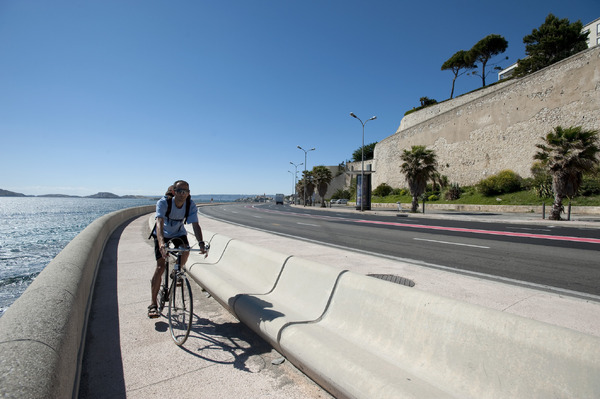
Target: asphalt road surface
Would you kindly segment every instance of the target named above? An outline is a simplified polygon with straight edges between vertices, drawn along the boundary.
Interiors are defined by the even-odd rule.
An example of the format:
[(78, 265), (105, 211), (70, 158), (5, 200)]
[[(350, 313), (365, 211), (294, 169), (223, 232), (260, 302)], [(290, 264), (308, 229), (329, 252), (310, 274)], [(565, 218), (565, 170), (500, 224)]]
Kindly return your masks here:
[(560, 292), (588, 297), (592, 300), (600, 300), (600, 229), (528, 224), (495, 223), (436, 219), (422, 219), (408, 217), (382, 216), (361, 213), (337, 212), (333, 209), (325, 211), (316, 208), (269, 204), (228, 204), (200, 208), (200, 212), (209, 217), (275, 233), (392, 258), (430, 267), (449, 269), (462, 273), (476, 274), (483, 277), (496, 278), (512, 283), (556, 288)]

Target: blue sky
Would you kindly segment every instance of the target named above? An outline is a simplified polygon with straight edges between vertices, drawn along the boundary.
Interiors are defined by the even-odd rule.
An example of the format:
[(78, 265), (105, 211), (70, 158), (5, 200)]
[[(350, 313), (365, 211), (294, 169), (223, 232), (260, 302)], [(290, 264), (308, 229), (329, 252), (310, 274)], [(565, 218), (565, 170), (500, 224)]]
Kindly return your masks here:
[[(308, 154), (308, 167), (344, 163), (361, 144), (363, 127), (348, 114), (352, 111), (364, 120), (376, 114), (377, 119), (366, 124), (365, 144), (381, 140), (395, 133), (405, 112), (419, 105), (419, 98), (425, 96), (441, 101), (450, 97), (452, 72), (440, 70), (441, 65), (457, 51), (470, 49), (478, 40), (492, 33), (503, 35), (509, 43), (503, 67), (525, 56), (522, 38), (541, 25), (548, 13), (585, 24), (600, 17), (599, 1), (429, 1), (425, 2), (333, 0), (262, 0), (246, 1), (154, 0), (126, 1), (122, 0), (68, 1), (0, 0), (0, 137), (2, 145), (0, 188), (32, 195), (54, 193), (89, 195), (103, 190), (119, 194), (160, 195), (174, 179), (188, 179), (193, 194), (256, 194), (292, 191), (294, 163), (304, 163), (304, 152), (295, 147), (317, 148)], [(480, 77), (462, 76), (456, 82), (455, 96), (482, 86)], [(494, 83), (497, 75), (492, 73), (485, 82)]]

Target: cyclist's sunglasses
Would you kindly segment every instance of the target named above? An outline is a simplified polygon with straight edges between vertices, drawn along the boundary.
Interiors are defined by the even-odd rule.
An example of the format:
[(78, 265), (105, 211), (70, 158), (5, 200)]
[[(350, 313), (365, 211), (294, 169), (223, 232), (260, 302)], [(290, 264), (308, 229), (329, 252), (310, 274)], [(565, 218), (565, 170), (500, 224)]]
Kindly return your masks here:
[(184, 193), (189, 193), (190, 191), (191, 190), (183, 189), (175, 189), (175, 193), (179, 194)]

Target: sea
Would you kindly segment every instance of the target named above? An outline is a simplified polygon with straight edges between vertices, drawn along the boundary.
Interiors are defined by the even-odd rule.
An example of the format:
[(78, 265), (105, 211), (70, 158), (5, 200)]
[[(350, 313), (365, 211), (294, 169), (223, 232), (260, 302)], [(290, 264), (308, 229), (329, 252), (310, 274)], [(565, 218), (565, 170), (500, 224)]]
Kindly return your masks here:
[(109, 199), (75, 198), (23, 197), (0, 197), (0, 316), (19, 297), (42, 270), (73, 238), (92, 222), (101, 216), (120, 209), (144, 205), (150, 205), (157, 201), (148, 199)]

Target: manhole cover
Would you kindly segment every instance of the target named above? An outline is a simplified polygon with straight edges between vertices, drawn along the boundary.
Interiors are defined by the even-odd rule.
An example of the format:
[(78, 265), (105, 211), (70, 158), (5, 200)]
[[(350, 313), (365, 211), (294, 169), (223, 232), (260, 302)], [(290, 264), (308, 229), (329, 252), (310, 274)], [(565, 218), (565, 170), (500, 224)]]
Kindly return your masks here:
[(387, 281), (399, 284), (410, 287), (414, 287), (415, 285), (414, 281), (411, 280), (400, 276), (389, 274), (368, 274), (368, 276), (378, 278)]

